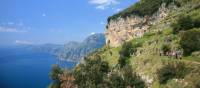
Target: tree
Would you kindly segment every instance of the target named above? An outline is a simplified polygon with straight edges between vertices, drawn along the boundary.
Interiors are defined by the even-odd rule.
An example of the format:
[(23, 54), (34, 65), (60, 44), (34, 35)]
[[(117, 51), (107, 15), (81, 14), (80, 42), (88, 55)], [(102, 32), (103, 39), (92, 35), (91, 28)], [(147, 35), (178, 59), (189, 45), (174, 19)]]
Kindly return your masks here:
[(103, 83), (103, 79), (106, 75), (108, 73), (109, 69), (108, 63), (104, 61), (102, 61), (100, 56), (97, 55), (93, 58), (87, 58), (85, 62), (85, 63), (80, 64), (79, 67), (76, 68), (74, 72), (75, 82), (78, 86), (78, 87), (85, 88), (95, 88)]
[(171, 50), (169, 45), (165, 44), (163, 44), (161, 48), (165, 55), (168, 51), (170, 51)]
[(180, 38), (180, 44), (184, 51), (184, 55), (189, 55), (193, 52), (195, 51), (199, 51), (200, 49), (200, 29), (191, 29), (193, 30), (189, 30), (181, 33), (180, 36), (181, 40)]
[(122, 48), (119, 52), (120, 56), (118, 62), (121, 68), (127, 64), (128, 62), (128, 60), (133, 52), (133, 47), (131, 46), (133, 46), (131, 42), (125, 42), (122, 46)]
[(193, 28), (194, 27), (194, 23), (191, 17), (187, 15), (188, 16), (182, 15), (184, 16), (180, 16), (177, 21), (177, 22), (172, 24), (173, 29), (173, 33), (176, 34), (180, 32), (178, 31), (188, 30)]
[(57, 65), (53, 65), (52, 68), (52, 70), (49, 75), (50, 75), (51, 79), (54, 80), (49, 86), (49, 88), (60, 88), (60, 85), (61, 83), (59, 79), (59, 75), (63, 73), (62, 69)]
[(59, 74), (62, 74), (63, 71), (62, 70), (58, 65), (53, 65), (52, 67), (52, 71), (50, 72), (50, 76), (52, 80), (59, 80)]
[(146, 88), (145, 82), (134, 72), (133, 71), (131, 67), (132, 66), (127, 65), (123, 67), (120, 71), (121, 72), (116, 72), (112, 74), (111, 75), (109, 79), (110, 79), (110, 88), (129, 88), (127, 87), (134, 88)]
[(180, 62), (170, 62), (165, 65), (165, 66), (158, 70), (157, 71), (158, 78), (160, 83), (163, 84), (167, 83), (168, 80), (175, 78), (179, 79), (180, 78), (184, 78), (185, 76), (188, 72), (189, 71), (185, 64), (186, 63)]

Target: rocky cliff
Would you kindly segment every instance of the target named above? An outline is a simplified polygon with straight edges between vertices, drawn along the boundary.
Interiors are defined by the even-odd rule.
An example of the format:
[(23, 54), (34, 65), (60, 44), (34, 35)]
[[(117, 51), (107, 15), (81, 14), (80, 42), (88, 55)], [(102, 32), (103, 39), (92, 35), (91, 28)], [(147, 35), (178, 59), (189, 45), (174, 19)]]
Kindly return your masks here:
[(156, 13), (155, 13), (151, 16), (144, 16), (132, 15), (124, 18), (122, 17), (118, 17), (109, 21), (107, 25), (105, 34), (106, 38), (106, 43), (112, 47), (116, 47), (120, 45), (126, 41), (128, 41), (134, 38), (138, 38), (142, 37), (144, 33), (148, 31), (148, 29), (150, 26), (155, 24), (166, 17), (169, 11), (169, 9), (167, 8), (165, 3), (164, 2)]

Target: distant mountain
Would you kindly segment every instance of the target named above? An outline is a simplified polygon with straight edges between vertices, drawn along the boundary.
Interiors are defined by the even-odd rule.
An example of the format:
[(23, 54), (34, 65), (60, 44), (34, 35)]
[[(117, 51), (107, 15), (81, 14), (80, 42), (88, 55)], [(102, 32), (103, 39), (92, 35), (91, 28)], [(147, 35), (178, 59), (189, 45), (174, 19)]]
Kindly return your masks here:
[(0, 52), (2, 52), (13, 55), (19, 55), (29, 53), (29, 54), (32, 53), (45, 53), (53, 55), (57, 55), (64, 47), (63, 45), (51, 44), (34, 45), (27, 44), (19, 44), (15, 45), (5, 46), (0, 46)]
[(105, 44), (105, 35), (100, 33), (96, 33), (98, 34), (94, 34), (88, 37), (82, 42), (70, 42), (64, 45), (64, 49), (58, 54), (59, 58), (63, 60), (76, 61), (80, 61), (80, 59), (92, 52), (104, 46)]
[(9, 53), (7, 54), (13, 55), (17, 55), (26, 54), (26, 52), (30, 54), (31, 53), (45, 53), (53, 55), (58, 56), (59, 59), (64, 60), (77, 62), (78, 61), (85, 56), (94, 51), (104, 46), (105, 44), (105, 38), (104, 34), (98, 33), (96, 34), (90, 35), (90, 36), (86, 38), (83, 42), (76, 42), (72, 41), (62, 45), (56, 44), (43, 44), (39, 45), (23, 44), (19, 44), (12, 46), (0, 46), (0, 52)]

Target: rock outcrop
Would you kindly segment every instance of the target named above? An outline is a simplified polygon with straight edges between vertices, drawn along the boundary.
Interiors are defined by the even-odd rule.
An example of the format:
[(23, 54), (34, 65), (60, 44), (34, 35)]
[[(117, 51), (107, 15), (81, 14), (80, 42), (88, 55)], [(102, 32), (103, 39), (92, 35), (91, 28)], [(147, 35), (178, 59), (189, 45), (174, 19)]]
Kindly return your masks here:
[(143, 36), (145, 32), (147, 32), (150, 26), (155, 24), (166, 17), (169, 10), (166, 8), (165, 4), (162, 4), (158, 11), (151, 16), (147, 16), (141, 17), (136, 15), (132, 15), (128, 17), (125, 18), (119, 17), (117, 19), (113, 19), (109, 21), (107, 25), (105, 34), (106, 38), (106, 44), (111, 46), (112, 47), (116, 47), (120, 45), (126, 41), (128, 41), (134, 38), (139, 38)]

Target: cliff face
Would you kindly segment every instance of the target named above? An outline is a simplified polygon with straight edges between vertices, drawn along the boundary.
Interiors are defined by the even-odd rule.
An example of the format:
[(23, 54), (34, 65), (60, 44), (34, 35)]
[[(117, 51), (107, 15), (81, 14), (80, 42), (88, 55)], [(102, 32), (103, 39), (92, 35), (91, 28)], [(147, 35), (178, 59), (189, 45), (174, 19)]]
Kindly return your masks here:
[(119, 17), (117, 19), (113, 19), (109, 21), (107, 25), (105, 34), (106, 38), (106, 44), (111, 46), (112, 47), (116, 47), (120, 45), (126, 41), (128, 41), (134, 38), (138, 38), (142, 37), (144, 33), (148, 31), (148, 29), (150, 26), (155, 24), (166, 17), (168, 13), (169, 10), (166, 8), (165, 4), (162, 4), (158, 11), (151, 16), (148, 16), (142, 17), (135, 15), (130, 16), (125, 18)]

